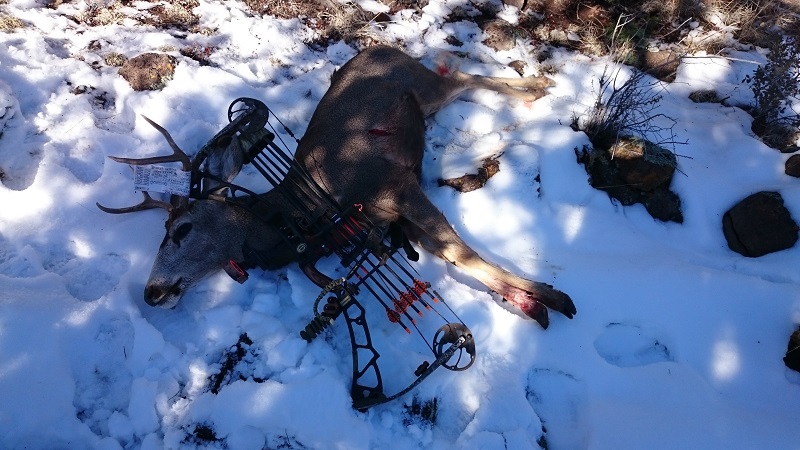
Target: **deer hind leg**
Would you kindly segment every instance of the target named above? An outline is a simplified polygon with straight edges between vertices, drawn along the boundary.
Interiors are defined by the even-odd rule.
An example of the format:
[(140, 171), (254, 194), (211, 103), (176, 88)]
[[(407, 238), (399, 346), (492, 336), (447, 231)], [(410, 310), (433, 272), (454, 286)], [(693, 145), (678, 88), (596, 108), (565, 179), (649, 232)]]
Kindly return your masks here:
[(557, 311), (570, 318), (576, 313), (576, 308), (569, 296), (547, 284), (524, 279), (484, 260), (460, 238), (444, 216), (430, 201), (421, 190), (418, 185), (401, 193), (404, 197), (400, 203), (401, 224), (409, 237), (417, 241), (423, 248), (458, 267), (478, 280), (546, 328), (549, 323), (547, 311), (542, 305)]
[(495, 91), (525, 101), (534, 101), (546, 95), (545, 88), (556, 85), (551, 79), (545, 76), (508, 78), (479, 76), (456, 71), (451, 77), (468, 88), (477, 89), (485, 89)]

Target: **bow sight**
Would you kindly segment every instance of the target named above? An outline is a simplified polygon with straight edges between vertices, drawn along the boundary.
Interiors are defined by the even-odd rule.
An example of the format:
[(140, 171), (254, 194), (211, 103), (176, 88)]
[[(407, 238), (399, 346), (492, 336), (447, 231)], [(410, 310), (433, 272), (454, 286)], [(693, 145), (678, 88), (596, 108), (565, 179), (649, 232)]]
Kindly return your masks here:
[[(409, 260), (417, 261), (418, 256), (398, 226), (378, 227), (363, 214), (361, 205), (340, 205), (314, 181), (303, 166), (294, 160), (283, 140), (275, 141), (277, 133), (273, 119), (294, 139), (293, 134), (269, 110), (263, 102), (249, 98), (238, 98), (228, 108), (229, 124), (201, 148), (194, 162), (190, 197), (224, 201), (246, 209), (264, 220), (266, 226), (278, 226), (284, 239), (295, 250), (303, 272), (322, 289), (313, 306), (314, 317), (299, 335), (310, 342), (342, 315), (348, 328), (352, 351), (353, 377), (351, 391), (354, 408), (361, 410), (398, 398), (415, 387), (440, 366), (455, 371), (468, 369), (475, 360), (475, 345), (471, 332), (428, 282), (422, 280)], [(432, 354), (433, 361), (422, 361), (414, 373), (413, 381), (404, 389), (392, 395), (385, 395), (378, 363), (379, 353), (374, 347), (367, 322), (366, 310), (359, 299), (379, 304), (388, 320), (412, 334), (412, 327), (426, 343)], [(293, 213), (273, 212), (267, 217), (259, 216), (254, 207), (261, 197), (246, 188), (221, 180), (200, 168), (200, 164), (217, 149), (238, 145), (244, 157), (293, 208)], [(248, 264), (230, 263), (226, 270), (238, 282), (246, 281), (248, 265), (270, 267), (267, 256), (245, 248)], [(319, 259), (336, 254), (347, 275), (334, 280), (315, 268)], [(441, 321), (441, 325), (429, 341), (416, 321), (423, 316), (423, 311), (429, 311), (428, 319)], [(221, 186), (227, 187), (230, 194), (223, 196), (214, 193)], [(405, 250), (405, 256), (397, 252), (401, 247)], [(204, 184), (215, 187), (204, 189)]]

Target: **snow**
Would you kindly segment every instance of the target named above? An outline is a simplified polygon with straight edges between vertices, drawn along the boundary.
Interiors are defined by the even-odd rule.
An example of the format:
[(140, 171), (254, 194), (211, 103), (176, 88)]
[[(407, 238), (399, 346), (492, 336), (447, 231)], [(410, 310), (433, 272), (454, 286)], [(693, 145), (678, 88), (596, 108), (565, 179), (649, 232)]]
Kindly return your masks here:
[[(721, 57), (698, 56), (682, 63), (676, 81), (664, 86), (661, 112), (676, 119), (680, 171), (671, 185), (683, 201), (684, 224), (654, 222), (640, 205), (624, 208), (587, 184), (585, 170), (576, 163), (574, 148), (589, 143), (585, 135), (568, 128), (572, 114), (585, 112), (607, 60), (554, 51), (555, 87), (535, 104), (520, 104), (489, 92), (467, 94), (429, 120), (424, 175), (425, 190), (464, 238), (485, 257), (522, 275), (552, 284), (571, 295), (579, 311), (573, 321), (553, 313), (548, 331), (497, 302), (479, 283), (425, 253), (417, 265), (474, 333), (479, 356), (474, 366), (465, 372), (437, 371), (408, 396), (362, 413), (352, 409), (349, 396), (350, 350), (344, 325), (337, 322), (325, 337), (308, 344), (297, 335), (310, 318), (317, 290), (295, 266), (270, 272), (252, 271), (249, 282), (240, 286), (220, 272), (199, 284), (172, 311), (147, 307), (142, 298), (143, 287), (163, 233), (163, 211), (114, 216), (102, 213), (93, 204), (126, 205), (138, 201), (129, 169), (106, 158), (109, 154), (139, 157), (167, 151), (163, 138), (137, 116), (142, 113), (167, 128), (185, 150), (196, 151), (224, 125), (228, 103), (241, 95), (262, 99), (300, 137), (334, 70), (357, 52), (342, 42), (316, 52), (301, 43), (312, 34), (297, 20), (250, 17), (241, 2), (202, 0), (195, 12), (214, 35), (177, 33), (129, 24), (88, 28), (66, 18), (87, 5), (79, 0), (48, 10), (29, 0), (10, 0), (2, 9), (26, 21), (26, 28), (0, 35), (0, 165), (4, 172), (0, 198), (0, 448), (174, 449), (179, 448), (537, 448), (545, 439), (549, 449), (767, 448), (786, 449), (800, 447), (800, 377), (781, 363), (788, 337), (800, 319), (800, 246), (751, 260), (729, 250), (721, 233), (721, 214), (745, 196), (764, 189), (781, 192), (793, 217), (800, 220), (800, 184), (782, 173), (787, 156), (766, 147), (750, 134), (750, 116), (733, 106), (691, 103), (690, 91), (715, 88), (733, 104), (753, 101), (741, 79), (765, 59), (756, 51)], [(443, 40), (451, 33), (464, 42), (463, 71), (508, 76), (506, 63), (521, 58), (535, 74), (537, 65), (529, 45), (497, 54), (480, 43), (480, 32), (473, 23), (443, 23), (455, 2), (432, 0), (420, 16), (401, 11), (381, 34), (405, 42), (407, 52), (430, 64), (452, 47)], [(192, 46), (214, 47), (208, 67), (181, 56), (174, 79), (160, 92), (133, 92), (112, 66), (89, 66), (111, 50), (132, 57), (144, 51)], [(415, 368), (421, 344), (386, 321), (371, 321), (387, 390), (403, 388), (401, 375)], [(436, 179), (473, 171), (483, 157), (500, 154), (501, 170), (484, 188), (464, 195), (436, 186)], [(236, 378), (211, 394), (208, 382), (243, 332), (254, 342)], [(413, 398), (439, 401), (435, 424), (405, 412)], [(195, 439), (197, 427), (212, 429), (217, 442)]]

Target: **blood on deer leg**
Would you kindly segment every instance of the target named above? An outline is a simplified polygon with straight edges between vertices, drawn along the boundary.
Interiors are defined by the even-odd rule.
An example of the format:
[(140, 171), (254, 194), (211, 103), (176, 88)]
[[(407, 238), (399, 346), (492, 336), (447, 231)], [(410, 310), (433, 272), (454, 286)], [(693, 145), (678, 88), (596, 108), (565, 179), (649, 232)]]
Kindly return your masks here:
[(455, 265), (478, 280), (546, 328), (549, 322), (545, 306), (557, 311), (570, 318), (576, 313), (576, 309), (570, 297), (546, 284), (524, 279), (484, 260), (460, 238), (444, 216), (428, 199), (418, 187), (404, 192), (403, 199), (396, 203), (402, 207), (399, 213), (404, 220), (402, 224), (409, 238), (413, 238), (426, 250)]

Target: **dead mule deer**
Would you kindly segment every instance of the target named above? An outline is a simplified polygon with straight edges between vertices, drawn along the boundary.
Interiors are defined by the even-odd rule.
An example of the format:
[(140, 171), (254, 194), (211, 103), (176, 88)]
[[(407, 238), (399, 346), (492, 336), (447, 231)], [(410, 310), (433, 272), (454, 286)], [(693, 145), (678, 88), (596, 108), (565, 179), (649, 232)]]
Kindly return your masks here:
[[(571, 318), (577, 312), (570, 297), (546, 284), (524, 279), (485, 261), (459, 237), (442, 213), (427, 198), (419, 185), (424, 144), (425, 119), (451, 102), (462, 92), (472, 89), (489, 89), (521, 100), (532, 101), (543, 96), (552, 82), (547, 77), (494, 78), (471, 75), (456, 71), (448, 76), (440, 76), (400, 51), (386, 47), (372, 47), (360, 53), (332, 75), (331, 85), (317, 107), (295, 154), (295, 161), (305, 168), (313, 180), (341, 205), (363, 204), (365, 216), (378, 226), (399, 225), (408, 238), (429, 252), (457, 266), (545, 327), (549, 324), (546, 306)], [(243, 247), (270, 253), (266, 269), (282, 267), (296, 259), (294, 249), (284, 244), (278, 229), (268, 226), (243, 209), (212, 199), (192, 201), (182, 198), (168, 203), (145, 196), (145, 201), (134, 207), (113, 209), (100, 206), (105, 212), (120, 213), (160, 207), (168, 210), (167, 231), (156, 258), (144, 293), (145, 301), (152, 306), (173, 307), (187, 289), (211, 273), (224, 267), (229, 260), (244, 262)], [(244, 161), (234, 145), (209, 156), (205, 169), (224, 180), (233, 180)], [(193, 170), (193, 162), (175, 143), (165, 129), (147, 120), (164, 135), (174, 152), (172, 156), (135, 160), (119, 158), (114, 160), (131, 164), (148, 164), (167, 161), (182, 161), (185, 170)], [(292, 207), (274, 189), (264, 194), (258, 208), (286, 211)]]

